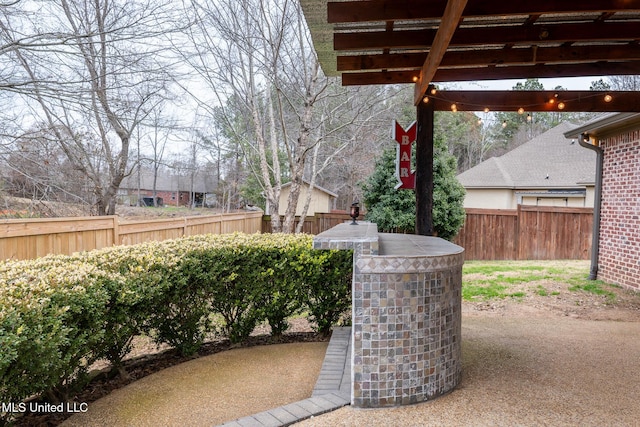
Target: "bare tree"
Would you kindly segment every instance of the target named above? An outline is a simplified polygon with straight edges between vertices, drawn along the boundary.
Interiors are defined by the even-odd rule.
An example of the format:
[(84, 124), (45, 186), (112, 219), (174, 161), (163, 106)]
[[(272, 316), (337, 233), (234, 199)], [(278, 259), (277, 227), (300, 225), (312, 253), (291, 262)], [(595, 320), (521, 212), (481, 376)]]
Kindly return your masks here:
[(2, 159), (6, 189), (12, 195), (31, 199), (35, 201), (61, 201), (82, 202), (87, 196), (83, 177), (70, 167), (68, 160), (46, 127), (40, 128), (36, 127), (19, 139), (12, 145), (0, 151), (0, 159)]
[[(45, 122), (73, 166), (92, 182), (95, 210), (98, 215), (114, 214), (117, 190), (123, 178), (130, 173), (129, 154), (133, 132), (166, 94), (169, 80), (168, 69), (163, 56), (160, 38), (174, 27), (176, 20), (171, 16), (170, 2), (157, 0), (126, 2), (111, 2), (107, 0), (30, 1), (32, 13), (9, 16), (14, 20), (0, 23), (3, 40), (12, 47), (2, 56), (21, 71), (20, 102), (28, 108), (32, 118)], [(32, 43), (25, 47), (25, 40), (37, 40), (36, 46)]]
[(607, 81), (611, 84), (612, 89), (622, 91), (635, 91), (640, 90), (640, 75), (625, 75), (621, 76), (611, 76), (607, 77)]
[(212, 117), (222, 118), (226, 122), (222, 125), (234, 140), (239, 141), (259, 159), (259, 164), (254, 170), (262, 186), (267, 202), (277, 212), (272, 217), (273, 230), (280, 230), (280, 222), (277, 213), (281, 181), (278, 140), (276, 130), (268, 126), (275, 122), (273, 109), (268, 117), (266, 105), (272, 106), (270, 86), (265, 70), (267, 65), (272, 62), (264, 48), (263, 27), (261, 17), (252, 15), (263, 8), (260, 2), (252, 0), (233, 1), (193, 0), (185, 13), (193, 12), (197, 25), (192, 28), (189, 35), (193, 51), (189, 54), (182, 50), (185, 59), (197, 74), (202, 84), (210, 90), (213, 97), (206, 97), (208, 92), (198, 88), (190, 91), (198, 105)]
[[(211, 115), (223, 120), (222, 126), (231, 138), (241, 141), (248, 159), (256, 159), (247, 163), (257, 177), (269, 209), (272, 231), (293, 232), (297, 207), (305, 174), (314, 182), (322, 167), (309, 167), (309, 159), (329, 163), (320, 146), (330, 141), (341, 141), (333, 150), (333, 157), (344, 149), (340, 144), (351, 144), (356, 138), (336, 138), (348, 127), (365, 116), (375, 116), (368, 111), (376, 101), (375, 97), (362, 104), (358, 88), (344, 89), (338, 82), (323, 75), (308, 33), (299, 4), (291, 0), (193, 0), (191, 4), (196, 14), (194, 18), (196, 24), (189, 35), (194, 49), (184, 57), (215, 97), (211, 99), (203, 97), (203, 91), (191, 91), (201, 106), (215, 105), (222, 114)], [(282, 224), (279, 217), (280, 188), (287, 181), (291, 185)]]

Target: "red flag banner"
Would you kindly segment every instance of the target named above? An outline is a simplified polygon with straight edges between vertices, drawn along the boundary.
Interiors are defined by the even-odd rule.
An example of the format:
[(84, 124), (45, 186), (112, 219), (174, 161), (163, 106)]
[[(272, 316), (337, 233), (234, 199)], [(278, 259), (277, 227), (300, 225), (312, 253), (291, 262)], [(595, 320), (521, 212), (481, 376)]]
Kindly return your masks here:
[(396, 178), (398, 179), (398, 183), (394, 189), (415, 189), (415, 171), (411, 170), (412, 145), (416, 140), (416, 122), (413, 122), (406, 130), (396, 121), (394, 121), (393, 132), (393, 138), (398, 144), (397, 148), (396, 169)]

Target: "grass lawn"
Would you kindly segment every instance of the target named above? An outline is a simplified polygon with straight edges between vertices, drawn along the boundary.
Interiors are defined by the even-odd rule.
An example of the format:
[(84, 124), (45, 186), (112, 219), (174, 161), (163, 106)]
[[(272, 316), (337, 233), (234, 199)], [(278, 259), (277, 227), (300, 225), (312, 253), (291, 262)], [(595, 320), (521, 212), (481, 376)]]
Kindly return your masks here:
[(617, 286), (607, 284), (599, 280), (588, 280), (589, 268), (589, 261), (577, 260), (562, 260), (560, 261), (467, 261), (463, 268), (463, 279), (462, 298), (466, 301), (476, 301), (511, 298), (524, 298), (529, 296), (548, 297), (556, 296), (566, 292), (595, 294), (604, 297), (606, 302), (611, 303), (615, 302)]

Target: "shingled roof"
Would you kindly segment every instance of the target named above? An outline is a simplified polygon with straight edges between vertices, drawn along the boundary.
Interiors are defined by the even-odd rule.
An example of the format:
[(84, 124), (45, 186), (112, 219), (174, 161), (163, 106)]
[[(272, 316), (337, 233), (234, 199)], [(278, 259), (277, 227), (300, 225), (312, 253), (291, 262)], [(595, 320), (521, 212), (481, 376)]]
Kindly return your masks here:
[(493, 157), (458, 175), (459, 180), (465, 188), (491, 188), (536, 189), (540, 188), (555, 189), (583, 188), (585, 184), (593, 184), (595, 180), (595, 153), (582, 147), (574, 140), (566, 139), (564, 134), (576, 126), (565, 122), (534, 138), (526, 143), (499, 157)]

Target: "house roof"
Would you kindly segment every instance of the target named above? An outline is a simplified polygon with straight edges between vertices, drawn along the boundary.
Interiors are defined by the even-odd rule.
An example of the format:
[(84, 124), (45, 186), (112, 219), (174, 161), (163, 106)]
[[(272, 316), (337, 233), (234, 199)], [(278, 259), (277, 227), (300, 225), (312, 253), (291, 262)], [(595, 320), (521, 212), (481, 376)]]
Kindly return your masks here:
[(630, 129), (636, 129), (640, 128), (640, 113), (607, 113), (599, 116), (588, 122), (582, 126), (576, 127), (565, 133), (565, 138), (577, 138), (586, 133), (601, 138), (609, 136), (613, 134), (618, 134)]
[[(156, 191), (166, 191), (170, 192), (183, 191), (191, 191), (191, 180), (189, 176), (181, 175), (164, 170), (158, 172), (156, 186)], [(197, 173), (194, 182), (194, 192), (201, 193), (213, 192), (216, 188), (215, 180), (211, 176)], [(141, 190), (153, 190), (153, 171), (145, 168), (140, 171)], [(127, 189), (138, 189), (138, 174), (135, 170), (131, 175), (127, 176), (121, 183), (120, 188)]]
[[(317, 185), (314, 185), (314, 189), (316, 189), (327, 194), (332, 197), (337, 198), (338, 196), (339, 195), (329, 190)], [(282, 188), (285, 188), (291, 185), (291, 181), (282, 185)], [(310, 182), (305, 179), (303, 179), (303, 183), (307, 185), (308, 186), (310, 186)]]
[(595, 166), (596, 158), (595, 153), (582, 147), (574, 140), (569, 140), (563, 135), (575, 126), (565, 122), (538, 136), (509, 152), (499, 157), (493, 157), (458, 175), (459, 180), (465, 188), (510, 188), (514, 189), (561, 188), (565, 189), (578, 188), (583, 188), (585, 184), (593, 184), (595, 180)]

